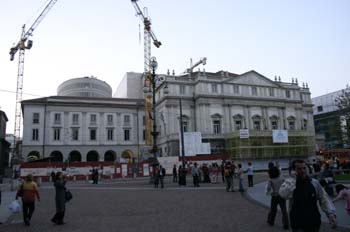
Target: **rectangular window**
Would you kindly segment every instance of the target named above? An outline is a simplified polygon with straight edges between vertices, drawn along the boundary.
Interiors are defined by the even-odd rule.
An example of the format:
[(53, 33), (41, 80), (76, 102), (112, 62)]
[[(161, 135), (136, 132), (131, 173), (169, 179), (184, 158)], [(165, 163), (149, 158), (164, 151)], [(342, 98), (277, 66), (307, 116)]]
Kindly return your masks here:
[(113, 136), (114, 134), (113, 131), (114, 133), (113, 129), (107, 129), (107, 140), (109, 141), (113, 141)]
[(61, 114), (59, 113), (55, 113), (54, 116), (54, 124), (61, 124)]
[(236, 120), (235, 123), (235, 129), (238, 130), (242, 129), (242, 121), (240, 120)]
[(220, 120), (214, 120), (213, 123), (213, 130), (214, 134), (221, 134), (221, 124)]
[(274, 89), (273, 88), (269, 88), (269, 95), (270, 97), (274, 97), (275, 95)]
[(124, 141), (129, 141), (130, 139), (130, 129), (124, 129)]
[(288, 122), (289, 124), (289, 128), (290, 130), (294, 130), (295, 128), (295, 121), (290, 121)]
[(233, 93), (235, 94), (239, 94), (239, 86), (237, 85), (233, 85)]
[(303, 119), (305, 120), (302, 120), (303, 129), (306, 130), (307, 130), (307, 125), (308, 127), (307, 122), (307, 120)]
[(187, 121), (183, 121), (183, 132), (188, 132), (188, 122)]
[(323, 110), (323, 106), (317, 106), (317, 112), (322, 112)]
[(58, 128), (54, 128), (54, 141), (59, 141), (60, 139), (60, 129)]
[(91, 141), (95, 141), (96, 139), (96, 131), (97, 133), (96, 129), (90, 129), (90, 139)]
[(278, 128), (278, 126), (277, 121), (273, 120), (275, 121), (271, 121), (271, 126), (272, 130), (277, 130)]
[(96, 123), (96, 114), (91, 114), (90, 117), (90, 124), (95, 125)]
[(143, 130), (143, 141), (147, 140), (146, 139), (146, 132), (147, 131)]
[(72, 124), (74, 125), (78, 125), (79, 123), (79, 114), (73, 114), (72, 117)]
[(251, 90), (252, 90), (252, 94), (253, 96), (257, 96), (258, 95), (257, 92), (257, 87), (252, 87)]
[(290, 92), (290, 90), (286, 90), (286, 97), (289, 98), (291, 97)]
[(124, 125), (130, 125), (130, 115), (124, 115)]
[(38, 124), (39, 122), (39, 113), (33, 113), (33, 124)]
[(74, 141), (78, 141), (79, 139), (79, 129), (77, 128), (72, 128), (72, 140)]
[(182, 95), (186, 94), (186, 90), (185, 85), (180, 85), (180, 94)]
[(142, 125), (145, 126), (145, 121), (146, 119), (144, 115), (142, 118)]
[(109, 125), (113, 125), (113, 115), (107, 115), (107, 124)]
[(255, 130), (261, 130), (261, 128), (260, 121), (254, 121), (253, 124)]
[(38, 141), (39, 135), (39, 129), (33, 129), (32, 132), (32, 140), (34, 141)]
[(212, 93), (217, 93), (218, 92), (217, 88), (217, 84), (211, 84)]

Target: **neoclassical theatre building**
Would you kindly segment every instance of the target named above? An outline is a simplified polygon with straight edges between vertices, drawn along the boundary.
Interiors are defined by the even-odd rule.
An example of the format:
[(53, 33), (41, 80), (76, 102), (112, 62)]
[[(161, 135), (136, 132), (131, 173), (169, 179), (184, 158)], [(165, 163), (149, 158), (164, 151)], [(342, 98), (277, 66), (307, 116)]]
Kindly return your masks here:
[[(234, 159), (260, 159), (283, 158), (301, 156), (305, 157), (314, 154), (315, 138), (312, 106), (309, 88), (304, 84), (300, 87), (297, 79), (287, 83), (276, 77), (272, 80), (254, 71), (250, 71), (239, 75), (223, 71), (212, 73), (203, 71), (179, 75), (159, 75), (156, 93), (156, 106), (159, 156), (179, 156), (180, 108), (180, 98), (182, 105), (183, 128), (185, 132), (201, 132), (203, 143), (210, 143), (210, 154), (224, 154)], [(24, 158), (32, 156), (43, 158), (51, 156), (58, 160), (85, 161), (118, 161), (122, 159), (141, 160), (150, 157), (150, 147), (145, 145), (145, 124), (142, 74), (129, 72), (124, 77), (112, 98), (111, 89), (107, 83), (91, 77), (70, 79), (60, 85), (57, 96), (22, 101), (23, 119), (23, 137), (22, 154)], [(272, 132), (279, 129), (288, 131), (288, 143), (273, 143)], [(240, 138), (240, 129), (248, 129), (250, 138)]]

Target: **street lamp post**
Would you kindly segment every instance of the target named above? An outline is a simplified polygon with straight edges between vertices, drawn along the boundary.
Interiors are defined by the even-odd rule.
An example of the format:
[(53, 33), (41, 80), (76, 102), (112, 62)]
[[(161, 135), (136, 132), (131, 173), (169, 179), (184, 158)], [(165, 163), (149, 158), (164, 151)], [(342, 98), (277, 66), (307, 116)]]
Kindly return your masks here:
[[(152, 57), (150, 62), (150, 66), (152, 69), (151, 75), (147, 77), (151, 84), (150, 88), (145, 84), (143, 90), (149, 97), (152, 96), (152, 114), (151, 118), (153, 122), (153, 128), (151, 134), (153, 138), (153, 144), (152, 148), (151, 153), (153, 153), (153, 159), (152, 163), (153, 171), (153, 176), (151, 176), (151, 178), (150, 182), (154, 184), (154, 173), (155, 167), (159, 164), (157, 160), (157, 154), (158, 150), (157, 143), (157, 137), (159, 133), (160, 132), (157, 132), (156, 109), (156, 83), (161, 79), (158, 79), (156, 75), (156, 71), (158, 64), (155, 57)], [(167, 91), (167, 85), (164, 90)]]
[(183, 119), (182, 110), (182, 101), (180, 96), (179, 100), (180, 112), (180, 132), (181, 146), (182, 164), (182, 172), (185, 172), (180, 174), (181, 175), (185, 175), (185, 177), (182, 184), (186, 185), (186, 172), (185, 168), (186, 168), (185, 158), (185, 154), (184, 137)]

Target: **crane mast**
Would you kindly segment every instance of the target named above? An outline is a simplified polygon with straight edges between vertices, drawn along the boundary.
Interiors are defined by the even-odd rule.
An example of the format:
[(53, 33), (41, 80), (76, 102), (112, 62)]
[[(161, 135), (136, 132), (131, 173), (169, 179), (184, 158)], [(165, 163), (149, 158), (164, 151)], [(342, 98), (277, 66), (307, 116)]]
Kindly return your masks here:
[[(151, 29), (151, 22), (147, 15), (147, 7), (144, 8), (144, 14), (141, 10), (137, 2), (139, 0), (131, 0), (134, 7), (137, 15), (140, 18), (144, 25), (144, 73), (143, 77), (144, 85), (149, 88), (151, 87), (149, 75), (151, 75), (151, 69), (150, 65), (151, 55), (151, 41), (153, 41), (154, 46), (158, 48), (161, 46), (161, 42), (157, 39), (154, 33)], [(151, 145), (152, 141), (151, 140), (151, 122), (150, 113), (152, 108), (152, 104), (151, 99), (147, 98), (146, 94), (144, 94), (145, 112), (145, 141), (146, 145)]]
[(50, 0), (46, 5), (43, 10), (28, 30), (29, 31), (25, 31), (25, 25), (23, 25), (20, 40), (11, 48), (9, 53), (10, 55), (10, 60), (13, 61), (16, 54), (19, 50), (18, 67), (17, 81), (16, 94), (15, 119), (14, 132), (13, 150), (13, 154), (17, 158), (21, 158), (16, 152), (16, 144), (20, 137), (21, 127), (21, 106), (23, 86), (24, 63), (25, 57), (25, 49), (31, 49), (33, 42), (28, 38), (33, 35), (33, 33), (36, 28), (58, 0)]

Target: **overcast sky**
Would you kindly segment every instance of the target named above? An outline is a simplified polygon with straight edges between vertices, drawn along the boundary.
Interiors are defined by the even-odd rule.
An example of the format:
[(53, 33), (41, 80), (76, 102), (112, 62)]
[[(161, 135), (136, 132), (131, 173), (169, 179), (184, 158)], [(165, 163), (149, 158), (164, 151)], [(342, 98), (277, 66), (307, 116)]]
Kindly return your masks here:
[[(299, 84), (307, 82), (314, 97), (345, 88), (350, 82), (349, 68), (350, 54), (350, 1), (346, 0), (263, 0), (140, 0), (139, 5), (148, 7), (148, 14), (151, 18), (153, 31), (163, 45), (159, 48), (152, 47), (152, 55), (156, 57), (159, 64), (157, 72), (166, 73), (167, 69), (174, 70), (177, 75), (190, 66), (190, 57), (195, 63), (202, 57), (207, 57), (207, 66), (203, 66), (209, 73), (223, 70), (238, 74), (254, 70), (273, 80), (275, 75), (281, 76), (283, 82), (291, 82), (291, 77), (298, 78)], [(32, 39), (34, 43), (31, 50), (26, 50), (25, 57), (23, 99), (28, 99), (56, 95), (56, 90), (59, 84), (71, 78), (87, 76), (95, 76), (111, 85), (114, 93), (125, 72), (143, 72), (143, 26), (135, 12), (130, 0), (59, 0), (35, 30)], [(9, 49), (19, 38), (23, 24), (31, 25), (47, 1), (43, 0), (0, 0), (0, 26), (1, 30), (0, 57), (0, 108), (8, 115), (7, 132), (13, 134), (14, 128), (15, 95), (18, 63), (18, 53), (14, 61), (9, 60)]]

